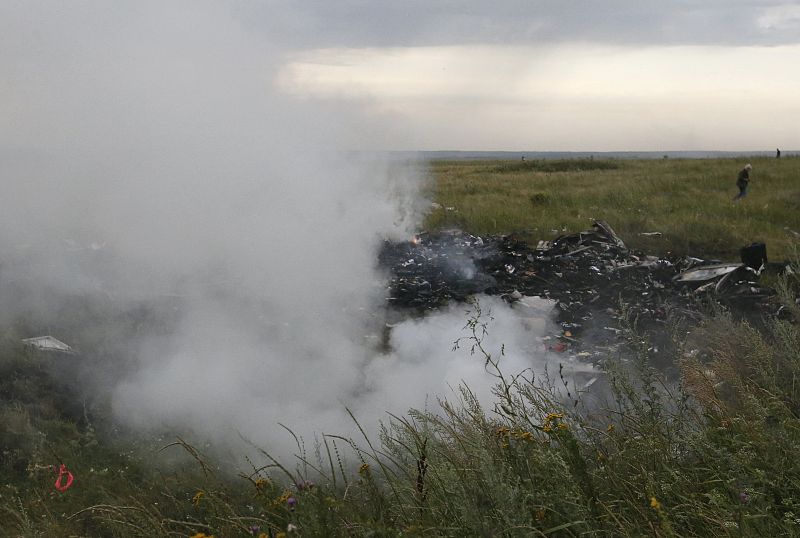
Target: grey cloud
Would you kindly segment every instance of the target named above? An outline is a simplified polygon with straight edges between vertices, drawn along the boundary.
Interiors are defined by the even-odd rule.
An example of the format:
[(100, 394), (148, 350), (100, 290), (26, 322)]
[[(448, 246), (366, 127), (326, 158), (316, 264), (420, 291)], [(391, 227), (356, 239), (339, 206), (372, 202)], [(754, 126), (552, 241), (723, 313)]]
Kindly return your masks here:
[(512, 0), (496, 2), (472, 1), (431, 2), (420, 0), (398, 2), (376, 1), (351, 1), (329, 2), (320, 0), (303, 2), (277, 2), (237, 4), (236, 13), (247, 26), (268, 39), (279, 40), (301, 48), (332, 47), (363, 47), (464, 44), (470, 43), (517, 44), (556, 43), (564, 41), (593, 41), (612, 44), (659, 45), (774, 45), (798, 42), (798, 23), (768, 27), (760, 26), (755, 22), (767, 11), (787, 4), (779, 1), (724, 2), (716, 0), (675, 2), (616, 0), (601, 2), (590, 0), (566, 2)]

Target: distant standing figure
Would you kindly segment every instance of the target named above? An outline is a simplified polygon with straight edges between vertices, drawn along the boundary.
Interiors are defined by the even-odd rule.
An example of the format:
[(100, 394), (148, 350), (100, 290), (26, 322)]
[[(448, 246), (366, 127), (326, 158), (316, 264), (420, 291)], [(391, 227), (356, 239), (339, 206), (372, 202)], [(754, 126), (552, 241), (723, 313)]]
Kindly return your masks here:
[(780, 148), (776, 149), (776, 158), (778, 158), (779, 159), (781, 155), (780, 149), (778, 149)]
[(748, 163), (744, 167), (738, 174), (736, 184), (740, 191), (734, 198), (735, 201), (747, 195), (747, 189), (749, 181), (749, 173), (752, 169), (752, 165)]

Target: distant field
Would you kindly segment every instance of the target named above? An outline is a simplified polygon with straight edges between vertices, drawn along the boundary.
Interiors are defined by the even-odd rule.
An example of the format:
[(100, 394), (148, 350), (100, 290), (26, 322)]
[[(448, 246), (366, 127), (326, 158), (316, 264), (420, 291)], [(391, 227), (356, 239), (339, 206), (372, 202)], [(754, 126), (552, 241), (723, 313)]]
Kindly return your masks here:
[[(735, 182), (737, 173), (748, 161), (740, 158), (632, 160), (626, 159), (592, 159), (517, 161), (432, 161), (429, 168), (434, 179), (430, 199), (442, 205), (429, 214), (425, 224), (428, 229), (457, 226), (476, 234), (522, 232), (531, 239), (549, 239), (557, 235), (586, 229), (594, 218), (606, 220), (629, 246), (655, 254), (672, 253), (737, 260), (739, 248), (752, 242), (766, 242), (770, 259), (777, 261), (787, 257), (800, 232), (800, 157), (771, 158), (753, 157), (749, 195), (738, 203), (731, 200), (738, 191)], [(642, 232), (662, 232), (661, 237), (643, 236)]]

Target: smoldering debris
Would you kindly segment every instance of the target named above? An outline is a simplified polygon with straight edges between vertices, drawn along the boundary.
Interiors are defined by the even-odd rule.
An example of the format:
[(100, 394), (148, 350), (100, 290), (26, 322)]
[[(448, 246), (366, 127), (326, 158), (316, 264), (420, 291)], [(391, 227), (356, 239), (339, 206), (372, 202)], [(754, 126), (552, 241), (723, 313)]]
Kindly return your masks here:
[(390, 294), (387, 298), (392, 306), (429, 309), (445, 305), (450, 299), (463, 300), (472, 295), (497, 288), (498, 283), (495, 277), (478, 264), (484, 260), (499, 255), (498, 246), (494, 240), (484, 244), (484, 239), (456, 230), (441, 232), (419, 234), (404, 242), (385, 242), (378, 258), (380, 266), (391, 269)]
[(389, 271), (387, 302), (395, 308), (421, 314), (479, 292), (503, 297), (511, 303), (526, 295), (551, 299), (556, 305), (554, 314), (563, 331), (553, 349), (564, 350), (578, 342), (578, 337), (590, 340), (594, 349), (619, 338), (626, 319), (636, 319), (640, 326), (666, 323), (667, 312), (676, 311), (693, 318), (709, 299), (751, 315), (774, 314), (779, 309), (774, 290), (758, 284), (760, 272), (743, 263), (720, 264), (718, 260), (707, 260), (691, 257), (669, 258), (652, 256), (630, 249), (606, 222), (597, 221), (587, 230), (531, 245), (513, 235), (487, 236), (480, 237), (455, 230), (419, 234), (410, 241), (385, 243), (379, 257), (380, 264)]

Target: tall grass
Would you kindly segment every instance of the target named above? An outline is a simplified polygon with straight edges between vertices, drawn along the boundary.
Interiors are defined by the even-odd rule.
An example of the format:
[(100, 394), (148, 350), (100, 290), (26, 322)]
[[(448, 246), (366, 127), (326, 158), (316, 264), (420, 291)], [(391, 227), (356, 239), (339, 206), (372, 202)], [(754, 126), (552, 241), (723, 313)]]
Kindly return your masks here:
[[(681, 371), (681, 380), (670, 380), (651, 366), (647, 338), (631, 324), (626, 335), (636, 361), (609, 367), (609, 390), (601, 401), (582, 394), (556, 372), (536, 378), (530, 372), (504, 373), (502, 349), (484, 348), (485, 335), (492, 330), (491, 315), (476, 305), (466, 323), (468, 334), (455, 345), (469, 347), (496, 381), (496, 404), (484, 409), (467, 387), (461, 387), (454, 397), (440, 401), (437, 408), (390, 417), (378, 439), (323, 436), (310, 455), (299, 441), (297, 461), (281, 462), (268, 457), (233, 479), (194, 447), (180, 440), (165, 449), (188, 454), (184, 461), (160, 471), (111, 444), (98, 446), (89, 428), (77, 428), (59, 456), (94, 463), (95, 467), (76, 466), (81, 486), (60, 495), (52, 491), (51, 476), (41, 476), (29, 466), (23, 474), (3, 470), (6, 483), (0, 502), (0, 525), (11, 536), (276, 536), (699, 536), (788, 536), (800, 534), (800, 464), (795, 456), (800, 445), (800, 328), (789, 321), (773, 321), (766, 333), (722, 315), (710, 317), (696, 329), (698, 338), (675, 340), (672, 351)], [(16, 433), (31, 428), (55, 432), (31, 413), (18, 412)]]

